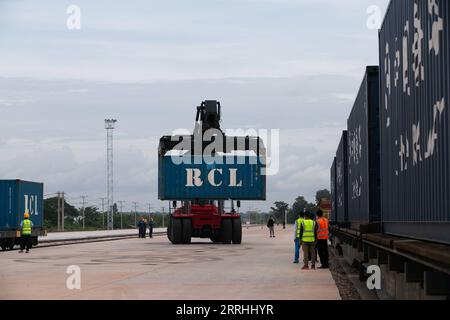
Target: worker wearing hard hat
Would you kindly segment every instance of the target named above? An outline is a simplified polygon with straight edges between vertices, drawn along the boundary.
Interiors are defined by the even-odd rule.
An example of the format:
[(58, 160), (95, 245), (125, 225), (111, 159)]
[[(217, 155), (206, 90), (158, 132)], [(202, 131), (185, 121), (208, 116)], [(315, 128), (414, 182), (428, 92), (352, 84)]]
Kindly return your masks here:
[(31, 248), (31, 237), (33, 225), (32, 221), (30, 219), (29, 213), (25, 213), (24, 216), (24, 220), (20, 223), (21, 231), (20, 253), (23, 253), (24, 248), (26, 248), (26, 253), (28, 253), (30, 248)]

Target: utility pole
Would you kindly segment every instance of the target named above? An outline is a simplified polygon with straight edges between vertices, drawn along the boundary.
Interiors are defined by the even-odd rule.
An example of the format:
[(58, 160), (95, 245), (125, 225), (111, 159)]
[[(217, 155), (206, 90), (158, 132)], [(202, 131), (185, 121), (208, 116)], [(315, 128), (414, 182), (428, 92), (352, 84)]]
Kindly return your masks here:
[(118, 201), (118, 202), (120, 206), (120, 214), (121, 222), (120, 226), (121, 224), (121, 229), (123, 229), (123, 205), (124, 201)]
[(287, 223), (287, 210), (288, 209), (284, 208), (284, 218), (285, 224), (284, 224), (286, 227)]
[(148, 203), (148, 208), (149, 212), (148, 210), (149, 218), (150, 221), (151, 213), (151, 207), (152, 207), (150, 203)]
[(60, 231), (61, 229), (61, 196), (60, 192), (57, 192), (57, 230)]
[(64, 214), (65, 206), (65, 193), (63, 192), (60, 194), (62, 195), (61, 202), (61, 227), (62, 231), (64, 231), (65, 225), (64, 226), (65, 220), (65, 212)]
[(83, 231), (85, 228), (85, 206), (87, 202), (86, 203), (87, 196), (83, 195), (81, 196), (82, 200), (82, 213), (83, 227)]
[(164, 221), (165, 211), (165, 207), (161, 207), (162, 211), (162, 228), (164, 228)]
[(137, 207), (138, 203), (136, 202), (132, 202), (134, 206), (134, 224), (136, 228), (137, 225)]
[(103, 197), (99, 199), (102, 201), (102, 219), (103, 229), (105, 229), (105, 209), (104, 211), (105, 200), (108, 198)]
[(114, 225), (113, 224), (113, 217), (114, 195), (114, 190), (113, 167), (113, 131), (115, 128), (115, 123), (118, 121), (114, 119), (105, 119), (105, 128), (107, 131), (107, 197), (108, 207), (107, 222), (107, 226), (108, 230), (113, 230)]

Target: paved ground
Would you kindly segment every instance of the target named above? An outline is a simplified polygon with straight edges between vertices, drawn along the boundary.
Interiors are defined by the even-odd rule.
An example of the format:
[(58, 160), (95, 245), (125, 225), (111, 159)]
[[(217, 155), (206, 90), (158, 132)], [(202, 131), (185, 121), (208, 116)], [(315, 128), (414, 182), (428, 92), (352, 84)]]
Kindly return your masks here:
[[(158, 237), (151, 239), (131, 239), (34, 249), (29, 254), (13, 252), (0, 252), (0, 299), (254, 299), (261, 300), (284, 299), (340, 299), (338, 291), (329, 271), (320, 270), (300, 271), (300, 265), (292, 264), (293, 230), (277, 228), (277, 237), (273, 239), (268, 238), (267, 228), (244, 228), (244, 240), (242, 245), (214, 245), (205, 240), (197, 240), (191, 245), (171, 245), (165, 237)], [(78, 265), (81, 269), (81, 290), (69, 290), (66, 286), (68, 275), (66, 271), (69, 265)]]

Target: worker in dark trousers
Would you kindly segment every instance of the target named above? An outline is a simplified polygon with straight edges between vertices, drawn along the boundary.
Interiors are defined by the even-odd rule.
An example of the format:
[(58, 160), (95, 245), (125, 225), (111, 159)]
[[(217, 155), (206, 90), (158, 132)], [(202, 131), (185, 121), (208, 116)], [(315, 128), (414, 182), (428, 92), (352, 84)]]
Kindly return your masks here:
[(304, 256), (304, 265), (302, 270), (309, 270), (309, 259), (311, 259), (311, 269), (315, 269), (316, 259), (315, 251), (317, 235), (317, 231), (318, 229), (317, 224), (312, 218), (313, 216), (309, 213), (305, 214), (305, 218), (301, 224), (300, 233), (300, 239), (301, 239)]
[(298, 219), (295, 221), (294, 244), (295, 251), (294, 256), (294, 264), (298, 264), (299, 263), (300, 249), (301, 245), (300, 232), (301, 225), (304, 219), (304, 214), (303, 212), (299, 212)]
[(150, 217), (148, 222), (149, 236), (151, 239), (153, 236), (153, 228), (154, 222), (153, 217)]
[(20, 253), (23, 253), (24, 248), (26, 248), (26, 253), (28, 253), (30, 248), (31, 248), (31, 237), (33, 225), (32, 221), (28, 218), (30, 218), (28, 213), (24, 213), (24, 219), (20, 224), (21, 230)]
[(267, 223), (267, 227), (269, 228), (270, 234), (270, 238), (274, 238), (275, 236), (274, 231), (275, 221), (273, 217), (274, 216), (270, 216), (270, 217)]
[(139, 238), (144, 238), (145, 228), (145, 222), (143, 217), (141, 217), (141, 218), (137, 225), (139, 232)]
[(329, 222), (327, 218), (323, 216), (323, 212), (319, 209), (317, 212), (317, 223), (318, 227), (317, 236), (317, 245), (316, 245), (321, 264), (321, 269), (325, 269), (329, 268), (328, 242), (329, 236)]

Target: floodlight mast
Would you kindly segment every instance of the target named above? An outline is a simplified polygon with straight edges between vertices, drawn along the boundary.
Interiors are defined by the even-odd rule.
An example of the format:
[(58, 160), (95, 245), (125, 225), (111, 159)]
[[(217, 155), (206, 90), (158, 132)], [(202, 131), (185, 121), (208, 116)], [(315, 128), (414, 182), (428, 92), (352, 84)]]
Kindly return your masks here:
[(113, 230), (114, 226), (113, 222), (114, 204), (114, 189), (113, 154), (113, 130), (115, 129), (115, 125), (117, 121), (116, 119), (105, 119), (105, 128), (107, 131), (107, 230)]

